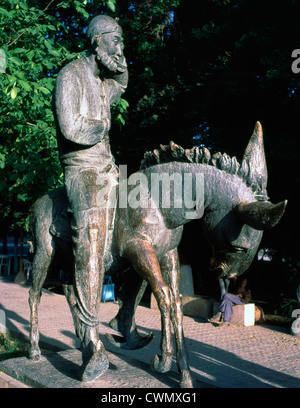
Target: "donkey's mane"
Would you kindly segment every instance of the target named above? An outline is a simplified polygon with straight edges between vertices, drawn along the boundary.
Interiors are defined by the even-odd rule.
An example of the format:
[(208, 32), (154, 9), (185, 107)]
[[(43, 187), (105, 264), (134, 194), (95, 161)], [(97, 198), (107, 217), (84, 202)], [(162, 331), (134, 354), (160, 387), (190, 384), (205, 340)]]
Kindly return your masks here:
[(159, 164), (174, 162), (178, 162), (202, 164), (210, 165), (226, 172), (229, 174), (236, 175), (242, 179), (253, 191), (258, 200), (267, 200), (266, 191), (262, 191), (261, 184), (261, 180), (256, 180), (253, 176), (249, 163), (244, 161), (240, 164), (236, 158), (237, 157), (231, 157), (225, 153), (218, 152), (213, 154), (206, 148), (196, 146), (189, 149), (185, 149), (172, 141), (167, 145), (160, 145), (160, 148), (145, 153), (140, 165), (140, 169), (143, 170), (152, 166)]

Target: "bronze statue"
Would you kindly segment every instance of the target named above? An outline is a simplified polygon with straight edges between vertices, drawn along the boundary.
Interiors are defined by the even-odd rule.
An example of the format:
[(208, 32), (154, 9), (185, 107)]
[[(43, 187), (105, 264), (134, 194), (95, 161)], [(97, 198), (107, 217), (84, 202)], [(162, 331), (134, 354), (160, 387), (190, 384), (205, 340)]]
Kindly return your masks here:
[[(120, 297), (118, 314), (110, 321), (110, 326), (123, 336), (105, 335), (115, 346), (133, 350), (146, 345), (152, 339), (152, 333), (144, 337), (140, 336), (135, 325), (135, 311), (148, 282), (157, 301), (161, 316), (161, 356), (155, 355), (152, 361), (152, 368), (160, 372), (167, 372), (171, 366), (173, 351), (171, 328), (172, 323), (176, 342), (178, 368), (181, 373), (181, 387), (193, 387), (193, 382), (188, 361), (188, 355), (184, 340), (182, 307), (178, 289), (180, 272), (177, 248), (180, 242), (184, 225), (200, 216), (202, 229), (212, 248), (211, 270), (217, 277), (232, 278), (241, 274), (249, 267), (257, 251), (264, 229), (272, 227), (280, 220), (285, 210), (286, 201), (275, 205), (269, 202), (266, 189), (267, 173), (261, 124), (257, 122), (241, 163), (225, 154), (212, 154), (205, 148), (184, 149), (174, 143), (146, 154), (139, 171), (120, 183), (118, 204), (116, 210), (113, 239), (110, 250), (114, 261), (105, 267), (106, 272), (111, 273), (115, 270), (124, 271), (124, 285)], [(36, 243), (36, 252), (33, 264), (33, 283), (29, 299), (31, 310), (31, 359), (38, 359), (40, 355), (37, 311), (41, 290), (51, 263), (58, 255), (60, 248), (64, 249), (64, 258), (69, 254), (70, 270), (74, 267), (69, 245), (71, 238), (70, 223), (67, 216), (68, 201), (64, 188), (50, 192), (39, 200), (33, 209), (31, 218), (33, 235)], [(65, 286), (65, 293), (73, 316), (76, 331), (79, 336), (82, 325), (76, 310), (79, 306), (76, 294), (76, 271), (74, 281)], [(171, 181), (169, 190), (153, 197), (154, 185), (159, 175)], [(188, 201), (175, 195), (176, 179), (183, 195), (192, 182), (192, 200)], [(196, 195), (199, 180), (203, 182), (203, 197)], [(170, 193), (169, 203), (164, 202), (166, 193)], [(133, 199), (138, 190), (140, 201)], [(189, 202), (195, 203), (193, 209)], [(99, 279), (103, 278), (102, 270)], [(99, 372), (104, 372), (103, 366)]]
[[(72, 240), (73, 244), (76, 306), (74, 312), (81, 324), (79, 333), (82, 341), (83, 357), (83, 367), (82, 378), (86, 381), (93, 380), (108, 368), (108, 362), (104, 348), (98, 337), (97, 327), (104, 269), (105, 249), (110, 246), (111, 233), (109, 231), (114, 215), (114, 206), (109, 201), (110, 192), (118, 182), (118, 170), (111, 153), (108, 134), (111, 120), (110, 106), (119, 99), (127, 87), (128, 75), (123, 50), (122, 29), (114, 19), (103, 14), (92, 19), (88, 28), (87, 35), (90, 41), (90, 48), (85, 56), (70, 63), (60, 71), (57, 77), (54, 96), (54, 110), (57, 126), (59, 152), (64, 174), (64, 184), (69, 203), (69, 211), (71, 215)], [(106, 199), (102, 202), (97, 198), (102, 189), (105, 189)]]

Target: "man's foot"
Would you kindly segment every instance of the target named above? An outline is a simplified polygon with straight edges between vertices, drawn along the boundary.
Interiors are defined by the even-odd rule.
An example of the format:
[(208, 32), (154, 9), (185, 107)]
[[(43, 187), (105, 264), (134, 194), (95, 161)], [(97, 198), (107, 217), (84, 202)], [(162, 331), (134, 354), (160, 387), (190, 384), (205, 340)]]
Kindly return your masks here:
[(222, 318), (223, 317), (221, 312), (218, 312), (216, 315), (209, 319), (207, 320), (212, 323), (217, 323), (219, 324), (221, 322)]
[[(104, 347), (101, 343), (101, 346), (97, 347), (98, 349), (94, 350), (91, 355), (89, 351), (89, 357), (86, 356), (86, 350), (83, 350), (83, 364), (81, 368), (81, 380), (84, 382), (91, 382), (98, 378), (107, 371), (109, 365), (109, 361)], [(92, 346), (87, 346), (90, 348)]]
[(81, 343), (82, 357), (83, 364), (82, 364), (80, 372), (81, 380), (85, 382), (91, 382), (106, 372), (109, 366), (109, 362), (106, 351), (104, 346), (100, 340), (96, 328), (86, 328), (83, 342)]
[(219, 326), (220, 327), (226, 327), (230, 326), (230, 323), (227, 321), (223, 321), (225, 322), (221, 322)]

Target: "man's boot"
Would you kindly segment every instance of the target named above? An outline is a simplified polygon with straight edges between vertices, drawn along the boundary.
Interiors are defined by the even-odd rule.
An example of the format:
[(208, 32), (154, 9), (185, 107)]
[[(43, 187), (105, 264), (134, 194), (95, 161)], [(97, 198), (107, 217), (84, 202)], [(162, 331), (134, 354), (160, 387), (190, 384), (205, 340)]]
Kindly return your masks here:
[(103, 345), (98, 336), (96, 329), (92, 328), (87, 328), (86, 331), (85, 338), (82, 345), (82, 359), (83, 363), (81, 369), (81, 380), (85, 382), (92, 382), (106, 372), (109, 366), (109, 362), (106, 351)]
[(217, 314), (212, 317), (213, 318), (208, 319), (208, 321), (212, 323), (216, 323), (218, 324), (222, 323), (223, 319), (223, 314), (222, 312), (218, 312)]

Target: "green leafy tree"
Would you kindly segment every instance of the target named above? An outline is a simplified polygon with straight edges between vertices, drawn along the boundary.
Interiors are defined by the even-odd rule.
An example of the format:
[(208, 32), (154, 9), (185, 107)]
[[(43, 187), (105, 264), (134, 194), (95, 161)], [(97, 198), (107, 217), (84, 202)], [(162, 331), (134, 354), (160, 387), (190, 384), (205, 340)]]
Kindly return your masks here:
[[(126, 56), (130, 65), (131, 84), (132, 90), (130, 94), (138, 105), (136, 112), (143, 106), (139, 84), (142, 84), (142, 93), (150, 91), (153, 96), (160, 88), (153, 80), (154, 72), (153, 67), (157, 62), (161, 66), (160, 60), (164, 53), (164, 34), (171, 27), (172, 11), (180, 4), (178, 0), (165, 0), (134, 2), (110, 0), (79, 1), (73, 0), (54, 1), (44, 0), (4, 0), (0, 6), (1, 42), (2, 46), (0, 56), (1, 86), (0, 122), (2, 130), (0, 138), (0, 187), (1, 203), (0, 210), (3, 223), (12, 230), (23, 225), (32, 203), (45, 192), (62, 184), (62, 172), (58, 158), (55, 126), (51, 104), (51, 96), (57, 73), (67, 62), (79, 57), (84, 53), (88, 45), (84, 35), (90, 18), (100, 13), (108, 13), (114, 16), (121, 16), (126, 42)], [(122, 139), (119, 135), (120, 130), (129, 119), (127, 114), (128, 100), (120, 99), (113, 108), (113, 121), (116, 126), (112, 133), (117, 136), (112, 142)], [(133, 121), (139, 122), (139, 126), (132, 128), (131, 141), (149, 124), (156, 122), (158, 115), (150, 112), (139, 121), (139, 115), (133, 115)], [(119, 153), (128, 148), (121, 143), (115, 142), (115, 153), (117, 157), (123, 157)], [(134, 141), (132, 152), (137, 155)]]
[[(58, 158), (56, 134), (51, 103), (56, 74), (64, 64), (82, 55), (86, 44), (83, 34), (78, 38), (78, 32), (87, 26), (87, 19), (91, 16), (85, 9), (89, 2), (69, 1), (56, 2), (58, 1), (3, 0), (0, 9), (0, 41), (2, 45), (0, 57), (0, 90), (1, 94), (0, 113), (0, 194), (1, 198), (0, 215), (6, 230), (15, 230), (23, 226), (30, 207), (35, 200), (48, 190), (62, 184), (62, 172)], [(115, 0), (94, 2), (104, 10), (115, 8)], [(121, 112), (127, 107), (124, 100), (116, 107), (119, 121), (124, 122)], [(72, 21), (68, 18), (72, 15)]]

